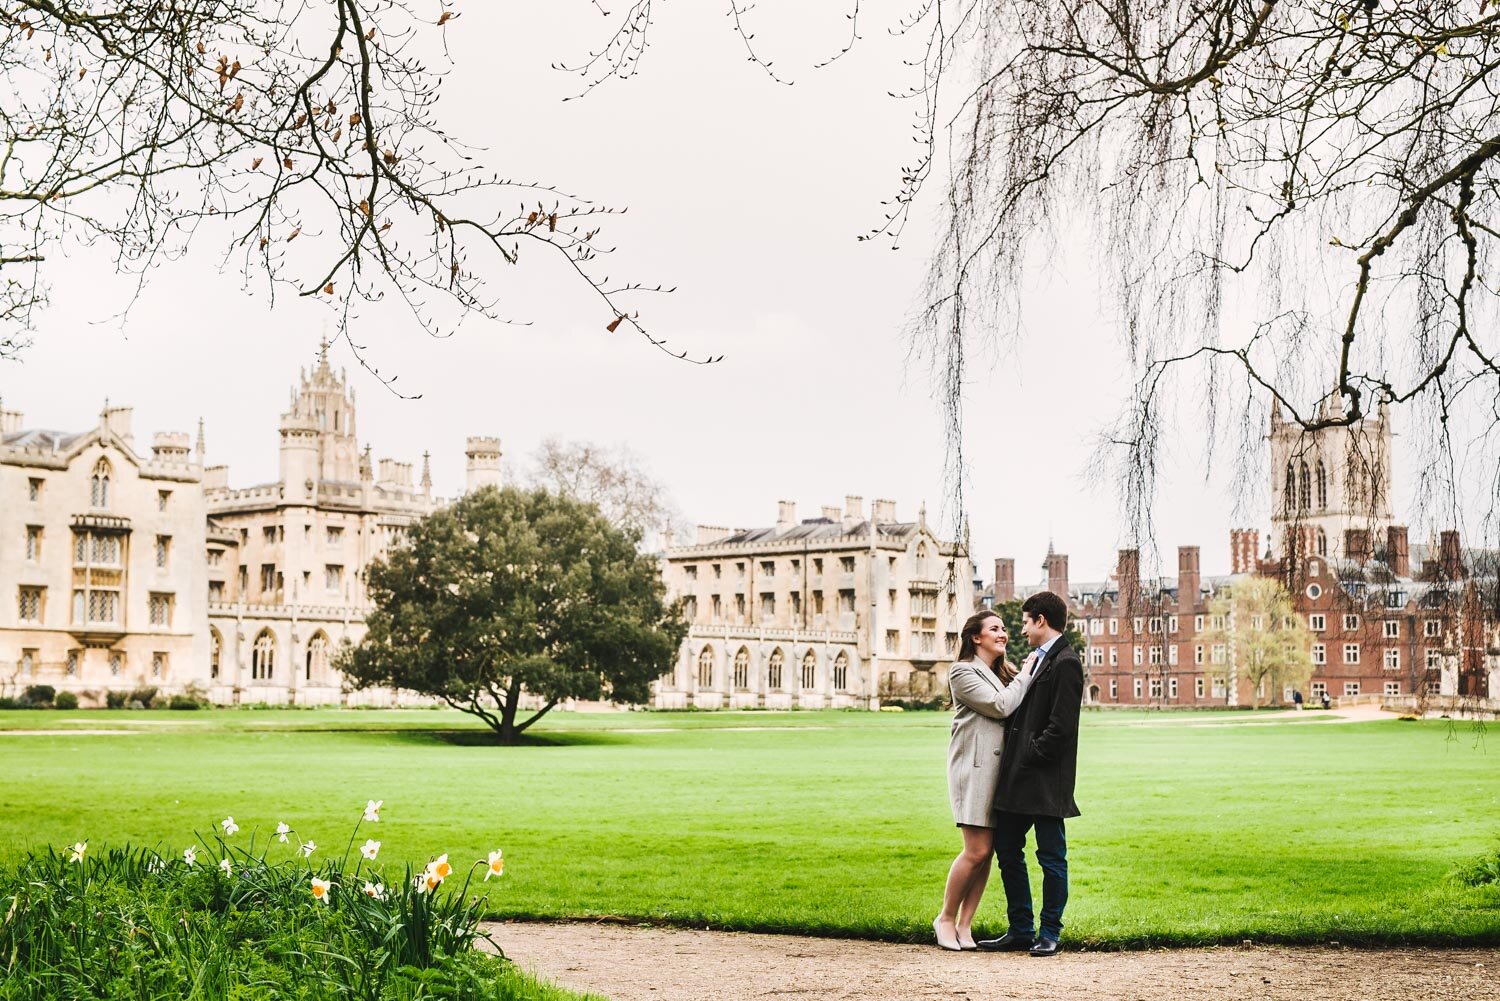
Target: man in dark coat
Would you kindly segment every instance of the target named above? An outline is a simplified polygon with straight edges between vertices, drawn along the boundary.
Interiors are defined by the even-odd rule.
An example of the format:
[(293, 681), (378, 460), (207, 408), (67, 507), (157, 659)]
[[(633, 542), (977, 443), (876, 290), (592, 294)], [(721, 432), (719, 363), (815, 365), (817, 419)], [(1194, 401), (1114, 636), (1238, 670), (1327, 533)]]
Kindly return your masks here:
[[(996, 951), (1027, 951), (1034, 956), (1049, 956), (1057, 953), (1068, 890), (1065, 819), (1081, 814), (1074, 800), (1078, 730), (1084, 680), (1080, 656), (1061, 638), (1067, 615), (1064, 599), (1050, 592), (1040, 592), (1024, 600), (1022, 632), (1036, 652), (1035, 679), (1020, 707), (1007, 720), (995, 806), (994, 847), (1007, 899), (1009, 928), (1002, 938), (978, 942), (980, 948)], [(1024, 855), (1027, 831), (1035, 831), (1036, 855), (1043, 873), (1043, 895), (1039, 933), (1035, 929), (1028, 871)]]

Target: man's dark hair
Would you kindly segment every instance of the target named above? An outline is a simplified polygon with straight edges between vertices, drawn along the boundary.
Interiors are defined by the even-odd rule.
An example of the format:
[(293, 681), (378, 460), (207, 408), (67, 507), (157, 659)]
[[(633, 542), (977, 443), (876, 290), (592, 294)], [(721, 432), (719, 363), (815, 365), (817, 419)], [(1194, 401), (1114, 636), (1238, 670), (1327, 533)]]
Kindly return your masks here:
[(1026, 598), (1021, 607), (1022, 613), (1034, 618), (1043, 618), (1054, 629), (1062, 633), (1066, 624), (1067, 612), (1066, 605), (1062, 598), (1050, 591), (1041, 591)]

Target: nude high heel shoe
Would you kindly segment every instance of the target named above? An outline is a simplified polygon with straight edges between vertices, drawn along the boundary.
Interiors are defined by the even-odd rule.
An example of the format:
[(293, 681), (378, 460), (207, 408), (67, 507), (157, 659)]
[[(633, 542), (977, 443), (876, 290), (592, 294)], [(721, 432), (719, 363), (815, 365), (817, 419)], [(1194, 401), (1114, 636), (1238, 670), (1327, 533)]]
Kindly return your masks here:
[(933, 922), (933, 928), (937, 943), (941, 948), (951, 951), (962, 951), (956, 936), (950, 937), (946, 937), (939, 927), (941, 918), (935, 918)]

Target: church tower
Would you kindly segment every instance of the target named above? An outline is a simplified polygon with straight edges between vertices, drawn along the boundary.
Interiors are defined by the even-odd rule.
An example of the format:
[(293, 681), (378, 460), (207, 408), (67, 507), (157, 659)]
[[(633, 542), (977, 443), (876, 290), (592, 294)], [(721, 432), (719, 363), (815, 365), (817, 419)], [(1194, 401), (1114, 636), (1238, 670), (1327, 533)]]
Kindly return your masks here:
[[(1297, 558), (1312, 555), (1363, 562), (1374, 556), (1375, 540), (1384, 540), (1393, 520), (1390, 495), (1392, 486), (1392, 432), (1388, 410), (1382, 401), (1376, 415), (1360, 419), (1346, 427), (1329, 427), (1312, 433), (1283, 418), (1279, 404), (1273, 408), (1270, 425), (1272, 506), (1272, 533), (1279, 555)], [(1317, 416), (1321, 419), (1343, 415), (1343, 398), (1335, 391), (1318, 404)]]
[(293, 393), (290, 410), (281, 416), (281, 480), (288, 500), (314, 500), (319, 482), (357, 483), (360, 478), (358, 447), (356, 441), (354, 394), (347, 386), (342, 373), (335, 375), (328, 362), (328, 344), (325, 339), (320, 347), (318, 361), (311, 373), (301, 371), (300, 388)]

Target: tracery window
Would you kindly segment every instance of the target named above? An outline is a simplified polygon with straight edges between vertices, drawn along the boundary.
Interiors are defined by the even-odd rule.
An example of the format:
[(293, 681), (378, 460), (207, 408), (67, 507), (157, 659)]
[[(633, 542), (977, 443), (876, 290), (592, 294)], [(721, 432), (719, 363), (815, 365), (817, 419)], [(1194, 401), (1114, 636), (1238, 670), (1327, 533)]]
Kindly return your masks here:
[(809, 690), (816, 687), (816, 656), (813, 650), (809, 649), (803, 656), (801, 667), (800, 687), (804, 690)]
[(101, 458), (95, 465), (91, 478), (90, 502), (92, 507), (99, 508), (109, 507), (109, 495), (111, 475), (111, 467), (107, 459)]
[(768, 687), (773, 690), (781, 690), (783, 686), (783, 675), (784, 657), (781, 649), (777, 648), (771, 653), (768, 664)]
[(1319, 509), (1326, 509), (1328, 505), (1327, 492), (1327, 475), (1323, 462), (1319, 459), (1316, 464), (1316, 477), (1317, 505)]
[(270, 680), (273, 676), (276, 651), (276, 643), (274, 635), (268, 630), (263, 630), (256, 638), (252, 651), (252, 680)]
[(735, 689), (740, 690), (749, 689), (749, 654), (747, 649), (743, 647), (735, 654), (733, 669), (733, 685)]
[(846, 652), (840, 651), (834, 661), (833, 673), (835, 690), (841, 692), (848, 691), (848, 658)]
[(306, 656), (305, 673), (305, 681), (325, 680), (329, 664), (329, 641), (327, 635), (320, 631), (310, 639)]
[(711, 688), (713, 683), (713, 652), (711, 646), (705, 646), (700, 653), (697, 663), (698, 669), (697, 688)]

